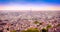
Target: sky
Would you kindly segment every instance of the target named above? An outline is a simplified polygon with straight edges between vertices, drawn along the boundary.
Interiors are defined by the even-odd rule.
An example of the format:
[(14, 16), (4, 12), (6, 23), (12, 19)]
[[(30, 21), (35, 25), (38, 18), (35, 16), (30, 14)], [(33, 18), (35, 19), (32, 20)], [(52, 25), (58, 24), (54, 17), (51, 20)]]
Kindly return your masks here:
[(60, 0), (0, 0), (0, 10), (60, 10)]

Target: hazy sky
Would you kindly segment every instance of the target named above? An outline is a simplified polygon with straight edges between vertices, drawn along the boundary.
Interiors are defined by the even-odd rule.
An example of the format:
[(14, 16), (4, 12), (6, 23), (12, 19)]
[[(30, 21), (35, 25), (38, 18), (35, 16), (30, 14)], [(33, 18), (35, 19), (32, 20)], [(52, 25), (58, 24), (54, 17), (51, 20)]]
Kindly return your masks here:
[(0, 0), (0, 10), (60, 10), (60, 0)]

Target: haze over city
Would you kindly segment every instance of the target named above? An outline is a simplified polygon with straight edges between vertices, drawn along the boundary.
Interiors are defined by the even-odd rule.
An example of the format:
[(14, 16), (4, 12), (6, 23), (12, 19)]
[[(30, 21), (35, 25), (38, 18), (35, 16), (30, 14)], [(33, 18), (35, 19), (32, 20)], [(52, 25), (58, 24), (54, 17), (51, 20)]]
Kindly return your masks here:
[(0, 10), (34, 10), (36, 11), (41, 10), (60, 10), (60, 0), (0, 0)]

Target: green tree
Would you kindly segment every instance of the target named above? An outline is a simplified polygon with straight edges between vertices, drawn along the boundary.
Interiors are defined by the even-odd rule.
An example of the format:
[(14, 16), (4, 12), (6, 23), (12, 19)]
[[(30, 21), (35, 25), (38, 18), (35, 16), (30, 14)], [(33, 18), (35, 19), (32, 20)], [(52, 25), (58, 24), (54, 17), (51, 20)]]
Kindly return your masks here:
[(49, 23), (46, 28), (48, 29), (52, 27)]
[(16, 30), (12, 30), (11, 32), (16, 32)]
[(48, 32), (49, 29), (53, 27), (49, 24), (48, 24), (46, 28), (47, 30), (47, 32)]
[(40, 32), (48, 32), (48, 30), (44, 28), (40, 30), (42, 31)]
[(22, 30), (22, 32), (27, 32), (24, 30)]
[(26, 31), (24, 30), (23, 32), (39, 32), (39, 30), (35, 28), (33, 29), (27, 29)]
[(34, 24), (39, 24), (39, 22), (37, 21), (35, 21)]

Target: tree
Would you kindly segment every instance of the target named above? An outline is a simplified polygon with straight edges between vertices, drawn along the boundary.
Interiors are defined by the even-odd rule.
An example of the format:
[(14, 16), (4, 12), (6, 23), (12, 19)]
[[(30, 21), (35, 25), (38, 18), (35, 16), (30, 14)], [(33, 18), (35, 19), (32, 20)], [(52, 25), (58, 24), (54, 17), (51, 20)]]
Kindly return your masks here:
[(22, 30), (22, 32), (27, 32), (24, 30)]
[(26, 31), (24, 30), (21, 32), (38, 32), (40, 31), (36, 28), (31, 28), (33, 29), (27, 29)]
[(42, 31), (40, 32), (48, 32), (48, 30), (44, 28), (40, 30)]
[(48, 29), (52, 27), (49, 23), (46, 28)]
[(53, 27), (49, 24), (48, 24), (46, 28), (47, 30), (47, 32), (48, 32), (49, 28)]
[(11, 32), (16, 32), (16, 30), (12, 30)]
[(37, 21), (35, 21), (34, 24), (39, 24), (39, 22)]

